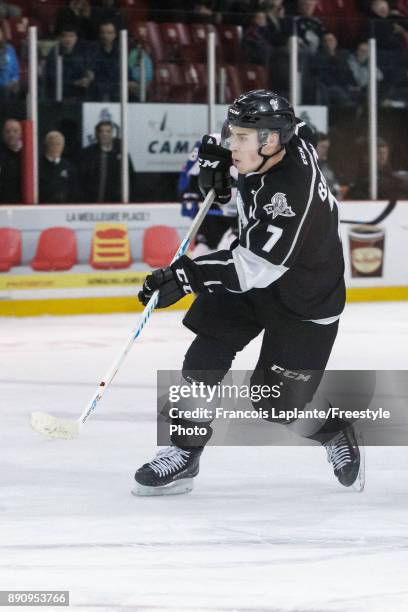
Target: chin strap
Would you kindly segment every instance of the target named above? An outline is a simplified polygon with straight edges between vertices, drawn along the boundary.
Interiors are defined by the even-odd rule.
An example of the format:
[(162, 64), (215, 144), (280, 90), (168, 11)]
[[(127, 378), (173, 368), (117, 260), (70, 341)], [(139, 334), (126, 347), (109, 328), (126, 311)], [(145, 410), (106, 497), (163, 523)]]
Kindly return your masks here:
[(262, 145), (258, 150), (258, 155), (262, 157), (263, 159), (261, 163), (255, 171), (255, 172), (259, 172), (269, 159), (271, 159), (283, 151), (286, 148), (283, 146), (281, 146), (280, 149), (273, 154), (272, 155), (268, 155), (262, 154), (262, 148), (266, 145)]

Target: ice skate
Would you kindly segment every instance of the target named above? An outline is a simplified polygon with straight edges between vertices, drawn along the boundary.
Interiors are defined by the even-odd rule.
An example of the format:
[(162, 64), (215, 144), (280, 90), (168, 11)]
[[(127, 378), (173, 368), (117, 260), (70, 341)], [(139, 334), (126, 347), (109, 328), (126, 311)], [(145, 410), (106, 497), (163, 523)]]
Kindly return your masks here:
[(152, 461), (148, 462), (138, 469), (135, 475), (136, 485), (132, 491), (132, 494), (142, 496), (169, 495), (187, 493), (193, 489), (193, 480), (199, 471), (199, 462), (202, 451), (202, 447), (192, 448), (185, 450), (181, 449), (176, 446), (171, 446), (160, 450)]
[(351, 487), (357, 491), (361, 491), (364, 489), (365, 479), (364, 450), (361, 436), (357, 436), (352, 425), (337, 434), (330, 440), (323, 444), (326, 450), (328, 463), (331, 463), (336, 477), (341, 484), (346, 487)]

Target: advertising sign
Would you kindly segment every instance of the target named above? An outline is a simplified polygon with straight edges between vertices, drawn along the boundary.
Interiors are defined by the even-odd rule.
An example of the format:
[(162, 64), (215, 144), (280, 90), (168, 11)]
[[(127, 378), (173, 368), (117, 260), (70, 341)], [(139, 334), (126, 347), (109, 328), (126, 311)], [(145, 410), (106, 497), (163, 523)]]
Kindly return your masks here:
[[(202, 104), (146, 104), (130, 103), (128, 114), (129, 128), (128, 132), (129, 144), (129, 152), (136, 172), (179, 172), (195, 144), (207, 131), (208, 107)], [(113, 123), (115, 136), (120, 138), (120, 107), (118, 103), (84, 103), (83, 108), (83, 147), (92, 144), (95, 138), (95, 126), (101, 121), (109, 121)], [(319, 131), (323, 132), (327, 131), (327, 108), (320, 106), (302, 106), (297, 108), (297, 114), (301, 119), (310, 123)], [(220, 132), (226, 117), (227, 105), (216, 105), (216, 131)]]

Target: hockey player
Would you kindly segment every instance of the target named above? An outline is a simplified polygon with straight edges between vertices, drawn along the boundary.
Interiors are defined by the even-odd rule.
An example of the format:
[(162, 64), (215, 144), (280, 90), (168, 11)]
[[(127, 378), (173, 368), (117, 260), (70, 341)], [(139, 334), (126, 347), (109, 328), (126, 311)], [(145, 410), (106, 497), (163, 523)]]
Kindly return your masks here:
[[(199, 185), (204, 194), (214, 188), (220, 206), (229, 202), (231, 194), (230, 164), (239, 171), (237, 200), (240, 235), (231, 247), (193, 260), (183, 256), (168, 268), (157, 270), (147, 277), (138, 299), (145, 304), (156, 289), (160, 290), (158, 308), (173, 304), (187, 293), (194, 292), (199, 295), (184, 318), (184, 324), (197, 335), (185, 355), (182, 372), (185, 384), (196, 382), (214, 385), (221, 381), (230, 368), (235, 355), (263, 330), (264, 335), (258, 362), (252, 380), (261, 375), (270, 386), (283, 381), (290, 397), (310, 402), (319, 384), (337, 334), (339, 318), (345, 303), (344, 264), (338, 225), (338, 208), (318, 165), (316, 152), (307, 139), (307, 126), (296, 121), (294, 112), (287, 100), (270, 91), (256, 90), (241, 95), (229, 108), (220, 146), (208, 137), (204, 137), (199, 153), (200, 163)], [(212, 432), (208, 422), (205, 434), (191, 439), (173, 435), (172, 446), (160, 450), (154, 459), (137, 470), (135, 494), (146, 495), (179, 493), (191, 490), (194, 477), (198, 474), (200, 455)], [(360, 452), (353, 427), (337, 418), (329, 418), (311, 434), (303, 436), (323, 443), (337, 479), (345, 486), (360, 483)], [(309, 376), (289, 380), (283, 377), (284, 372), (308, 371)]]
[[(212, 252), (218, 249), (228, 248), (238, 233), (237, 225), (236, 186), (232, 188), (232, 195), (229, 203), (221, 207), (216, 203), (212, 205), (199, 229), (195, 242), (195, 246), (191, 254), (194, 259), (198, 256)], [(182, 205), (181, 215), (194, 218), (198, 211), (199, 203), (202, 199), (198, 183), (199, 167), (198, 153), (201, 141), (197, 141), (181, 171), (178, 183), (178, 190)], [(233, 181), (236, 185), (238, 173), (235, 167), (231, 166), (230, 171)], [(218, 144), (221, 134), (212, 134)]]

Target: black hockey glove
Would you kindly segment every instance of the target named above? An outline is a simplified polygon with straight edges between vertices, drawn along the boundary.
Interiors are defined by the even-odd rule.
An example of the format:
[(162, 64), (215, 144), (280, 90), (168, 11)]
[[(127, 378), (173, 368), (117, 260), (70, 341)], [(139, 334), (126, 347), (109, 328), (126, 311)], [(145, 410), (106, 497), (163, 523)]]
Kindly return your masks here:
[(159, 300), (156, 308), (165, 308), (175, 303), (187, 294), (199, 291), (202, 285), (198, 279), (199, 272), (195, 269), (199, 267), (187, 256), (183, 256), (169, 267), (156, 270), (146, 277), (142, 290), (138, 295), (139, 300), (144, 306), (148, 303), (155, 290), (159, 289)]
[(202, 143), (199, 149), (199, 162), (200, 170), (198, 179), (199, 187), (204, 197), (213, 188), (216, 194), (216, 202), (222, 205), (228, 203), (231, 198), (231, 194), (232, 178), (230, 174), (230, 168), (232, 164), (232, 156), (230, 151), (216, 144), (215, 138), (205, 135), (202, 140)]

